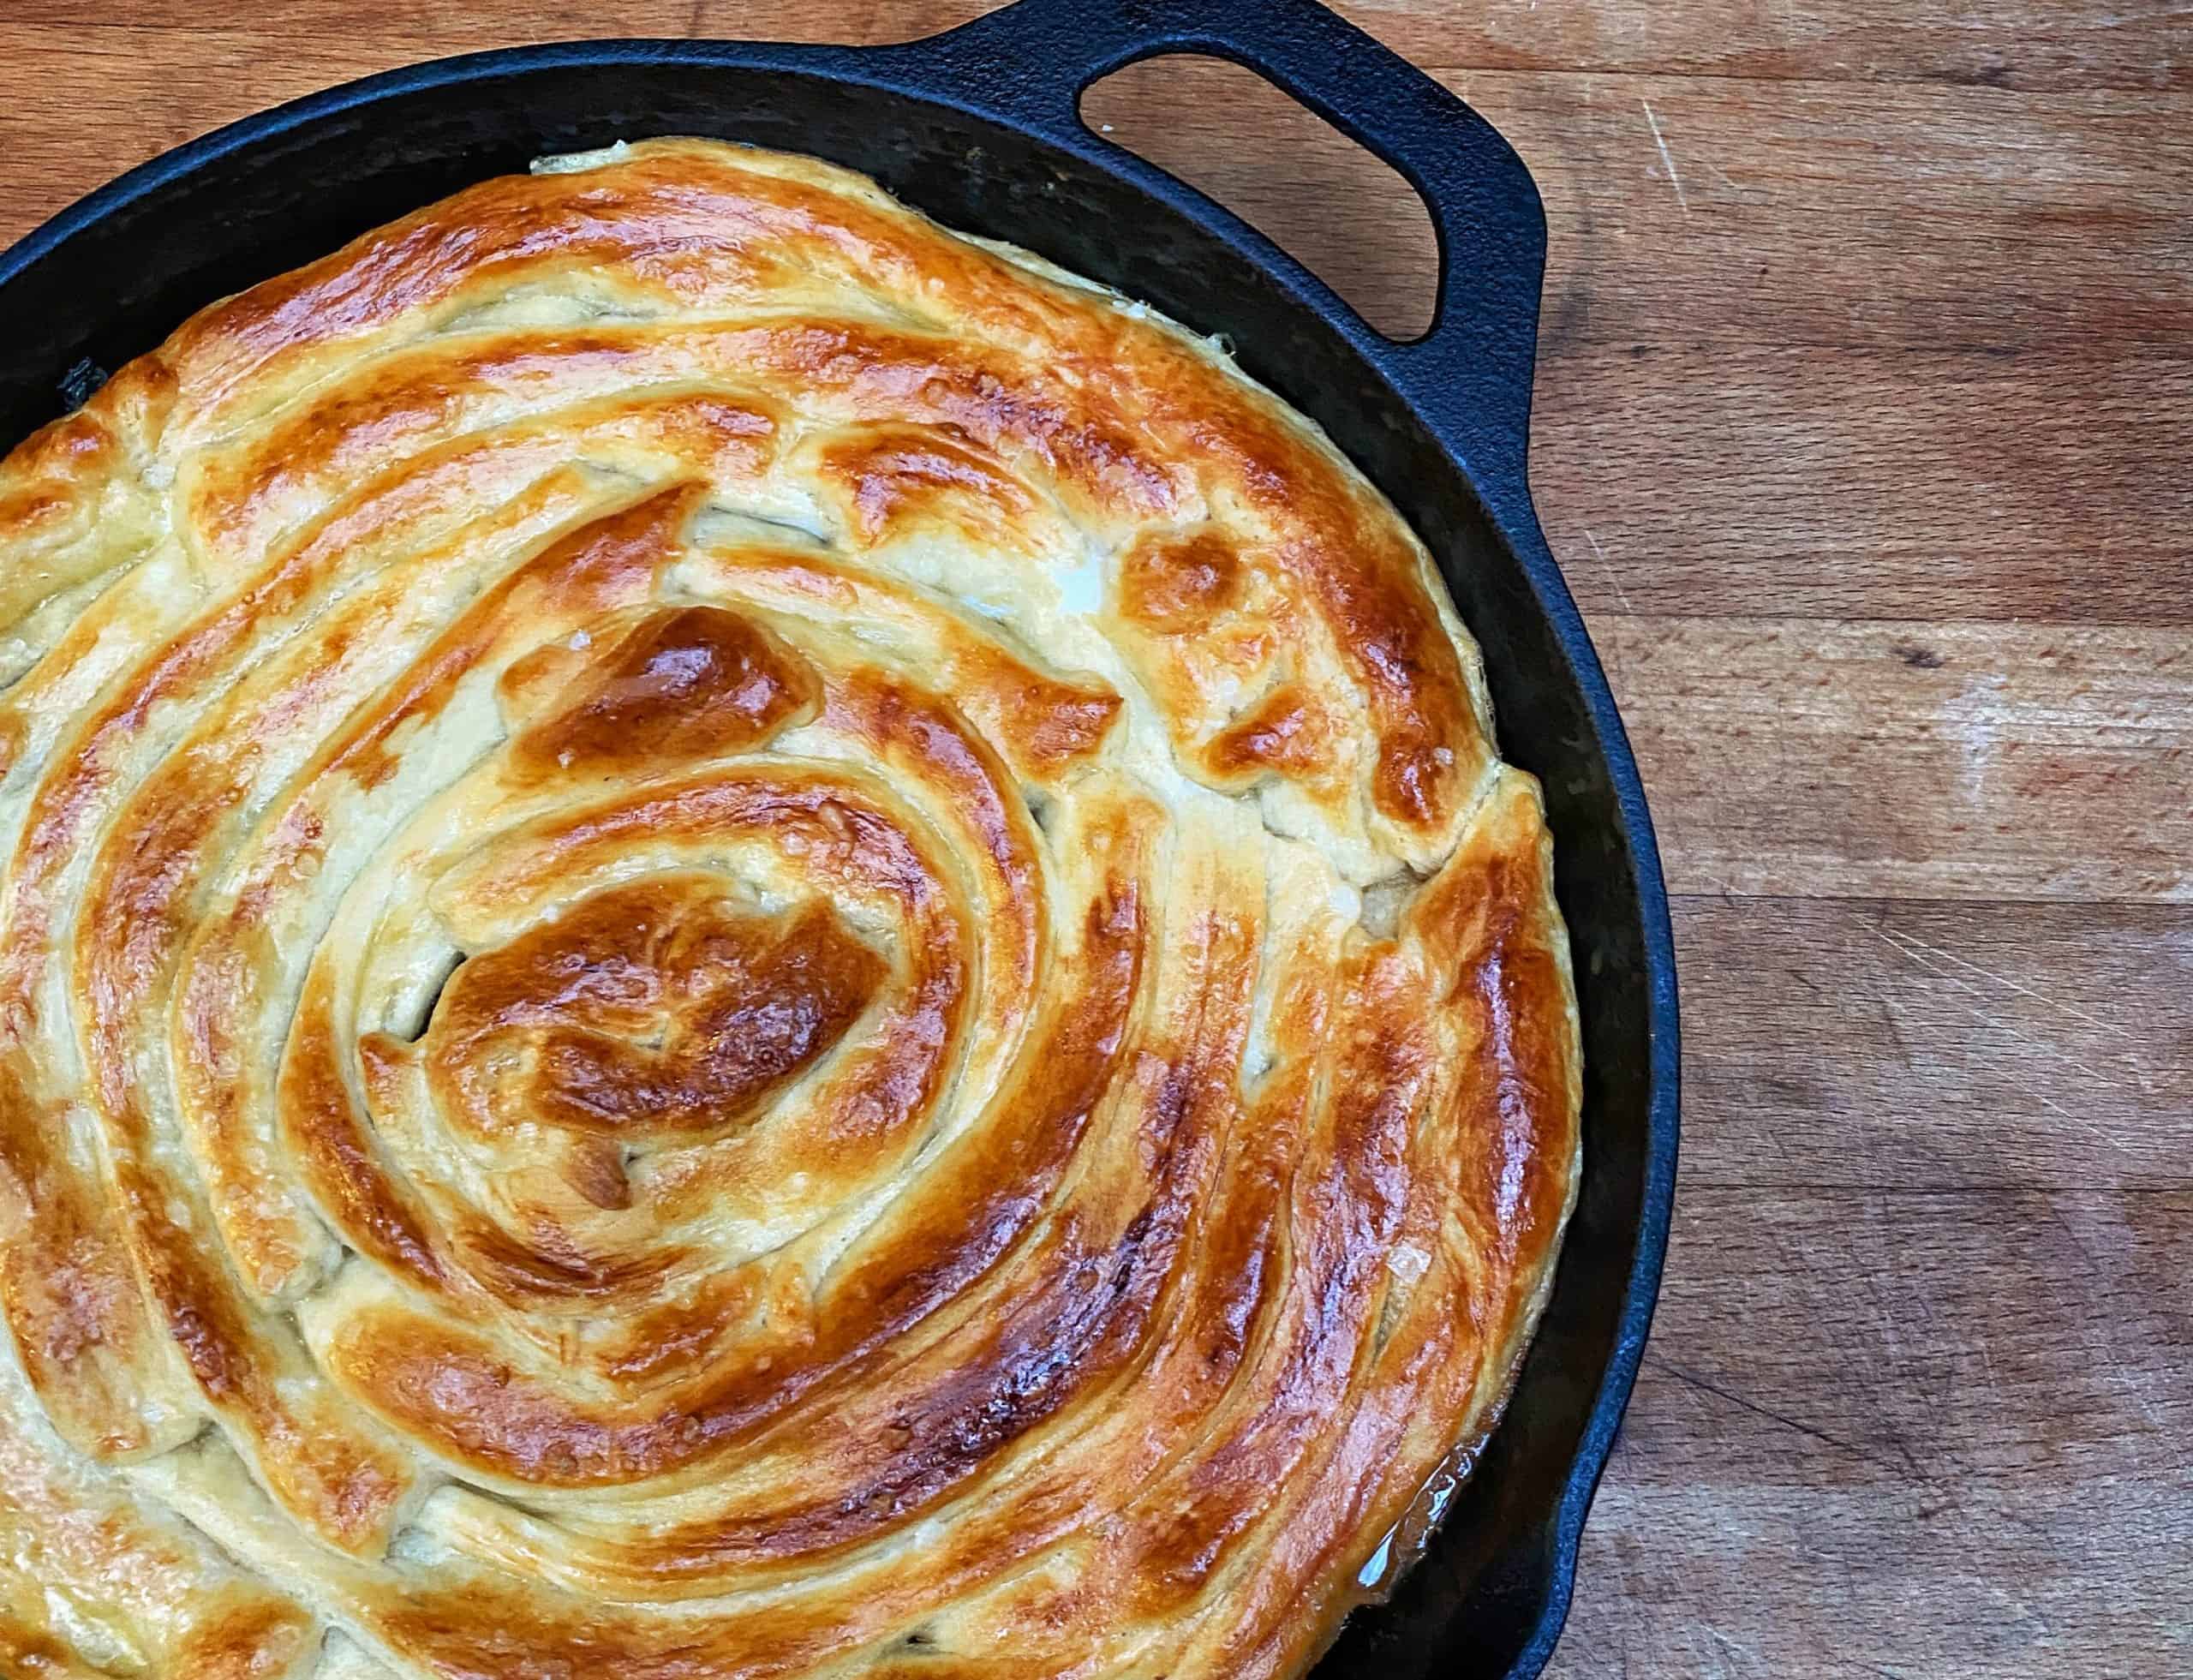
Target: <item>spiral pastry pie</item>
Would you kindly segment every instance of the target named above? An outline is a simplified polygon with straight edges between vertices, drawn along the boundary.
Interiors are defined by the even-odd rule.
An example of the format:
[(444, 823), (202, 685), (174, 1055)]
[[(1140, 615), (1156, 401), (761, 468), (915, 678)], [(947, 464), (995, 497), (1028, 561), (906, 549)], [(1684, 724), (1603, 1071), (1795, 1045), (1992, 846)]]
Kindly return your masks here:
[(1580, 1051), (1537, 786), (1495, 756), (1479, 662), (1420, 543), (1318, 432), (1183, 330), (1023, 254), (953, 236), (835, 167), (713, 143), (662, 140), (490, 181), (207, 310), (0, 465), (0, 1671), (12, 1677), (448, 1677), (464, 1680), (1284, 1676), (1309, 1664), (1426, 1483), (1490, 1425), (1542, 1298), (1576, 1177)]

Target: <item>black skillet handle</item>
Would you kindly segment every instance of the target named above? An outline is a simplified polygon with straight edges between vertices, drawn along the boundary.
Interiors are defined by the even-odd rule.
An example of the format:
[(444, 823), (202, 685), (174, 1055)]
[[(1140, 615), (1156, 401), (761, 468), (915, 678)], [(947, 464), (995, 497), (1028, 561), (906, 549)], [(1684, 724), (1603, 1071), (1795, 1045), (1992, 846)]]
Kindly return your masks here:
[[(1393, 166), (1420, 193), (1435, 225), (1441, 260), (1434, 323), (1420, 339), (1399, 344), (1361, 326), (1356, 347), (1387, 375), (1446, 445), (1463, 457), (1497, 520), (1529, 514), (1524, 461), (1546, 237), (1541, 200), (1526, 165), (1491, 125), (1426, 74), (1313, 0), (1021, 0), (965, 27), (899, 50), (917, 57), (924, 81), (947, 84), (971, 109), (995, 113), (1079, 153), (1098, 147), (1114, 169), (1162, 179), (1153, 165), (1090, 134), (1078, 113), (1082, 93), (1106, 75), (1135, 61), (1177, 51), (1228, 58), (1258, 72)], [(1259, 258), (1327, 303), (1340, 302), (1318, 279), (1245, 224), (1226, 218)]]

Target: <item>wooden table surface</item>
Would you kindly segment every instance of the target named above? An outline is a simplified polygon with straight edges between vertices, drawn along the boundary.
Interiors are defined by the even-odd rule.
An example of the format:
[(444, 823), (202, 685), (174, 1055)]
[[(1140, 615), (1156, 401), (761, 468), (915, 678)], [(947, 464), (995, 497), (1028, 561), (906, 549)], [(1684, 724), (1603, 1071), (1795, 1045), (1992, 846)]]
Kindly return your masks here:
[[(1553, 1675), (2193, 1676), (2193, 15), (2179, 0), (1359, 0), (1350, 14), (1479, 106), (1523, 152), (1545, 193), (1552, 231), (1532, 469), (1542, 519), (1590, 622), (1642, 759), (1675, 896), (1687, 1042), (1685, 1146), (1674, 1238), (1652, 1344), (1587, 1534), (1575, 1608)], [(5, 0), (0, 28), (0, 242), (154, 152), (274, 101), (400, 62), (495, 45), (609, 33), (874, 41), (911, 38), (985, 9), (977, 0), (267, 0), (227, 20), (200, 0)], [(1231, 200), (1387, 324), (1423, 319), (1431, 258), (1423, 213), (1390, 176), (1243, 73), (1180, 61), (1130, 71), (1091, 95), (1091, 117)]]

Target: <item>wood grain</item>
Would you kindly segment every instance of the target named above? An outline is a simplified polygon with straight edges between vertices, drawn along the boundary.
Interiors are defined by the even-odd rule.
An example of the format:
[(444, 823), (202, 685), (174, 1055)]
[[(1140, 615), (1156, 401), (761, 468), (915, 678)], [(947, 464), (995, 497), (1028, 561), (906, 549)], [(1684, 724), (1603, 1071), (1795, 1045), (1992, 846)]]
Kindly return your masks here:
[[(2193, 101), (2124, 96), (2041, 99), (1987, 90), (1808, 87), (1797, 100), (1761, 84), (1652, 78), (1448, 75), (1516, 142), (1546, 192), (1551, 250), (1533, 467), (1543, 516), (1588, 606), (1664, 613), (2193, 623), (2193, 474), (2172, 470), (2193, 448)], [(1419, 205), (1391, 171), (1234, 66), (1171, 58), (1126, 70), (1092, 89), (1084, 110), (1120, 140), (1226, 199), (1331, 278), (1376, 326), (1407, 332), (1426, 321), (1434, 251)], [(1621, 596), (1598, 559), (1619, 557)]]
[(1698, 897), (1676, 901), (1685, 1036), (1685, 1192), (1843, 1194), (1872, 1189), (1978, 1195), (2045, 1191), (2171, 1192), (2193, 1182), (2193, 1037), (2154, 1028), (2180, 1019), (2193, 984), (2193, 906), (2006, 903), (1976, 909), (1965, 902)]
[[(1337, 9), (1423, 65), (1547, 71), (1611, 70), (1778, 81), (1902, 81), (1992, 88), (2181, 88), (2193, 83), (2181, 7), (2172, 0), (1963, 0), (1922, 9), (1896, 0), (1811, 0), (1803, 8), (1763, 0), (1721, 0), (1690, 6), (1652, 6), (1637, 0), (1340, 0)], [(411, 57), (520, 41), (597, 36), (725, 34), (755, 39), (883, 41), (912, 39), (981, 14), (987, 0), (624, 0), (611, 17), (583, 0), (490, 0), (457, 9), (430, 0), (276, 0), (252, 9), (254, 27), (283, 41), (329, 35), (368, 52), (373, 43), (400, 43)], [(195, 0), (14, 0), (9, 15), (20, 22), (171, 32), (201, 29), (224, 15)]]
[[(2193, 21), (2179, 0), (1703, 1), (1369, 0), (1346, 9), (1475, 102), (1519, 145), (1545, 194), (1551, 248), (1532, 468), (1542, 517), (1594, 631), (1645, 764), (1675, 889), (1688, 1053), (1684, 1181), (1655, 1342), (1592, 1522), (1558, 1675), (2158, 1676), (2193, 1673)], [(12, 0), (0, 27), (0, 239), (171, 144), (284, 97), (431, 54), (604, 32), (881, 41), (913, 37), (983, 10), (977, 0), (634, 0), (613, 19), (577, 0), (277, 0), (247, 15), (177, 0)], [(1091, 119), (1227, 197), (1389, 327), (1422, 320), (1431, 261), (1420, 212), (1390, 172), (1235, 71), (1176, 63), (1138, 69), (1091, 94)]]
[(1640, 349), (1591, 343), (1548, 355), (1539, 385), (1533, 475), (1550, 534), (1581, 595), (1601, 610), (1676, 615), (2127, 624), (2181, 629), (2193, 620), (2193, 555), (2181, 535), (2193, 521), (2193, 482), (2175, 464), (2193, 457), (2193, 361), (2130, 346), (2004, 354), (1921, 350), (1813, 352), (1791, 344), (1738, 350), (1646, 341)]
[(1990, 624), (1896, 620), (1688, 619), (1601, 614), (1599, 643), (1660, 812), (1673, 890), (1801, 895), (2193, 900), (2193, 635), (2173, 626)]
[(1631, 1675), (1982, 1677), (2184, 1675), (2193, 1623), (2183, 1541), (2193, 1486), (2184, 1444), (2193, 1427), (2193, 1314), (2183, 1282), (2193, 1193), (1948, 1192), (1885, 1183), (1879, 1188), (1800, 1193), (1685, 1187), (1670, 1257), (1671, 1277), (1622, 1444), (1595, 1508), (1571, 1624), (1551, 1673), (1577, 1680)]

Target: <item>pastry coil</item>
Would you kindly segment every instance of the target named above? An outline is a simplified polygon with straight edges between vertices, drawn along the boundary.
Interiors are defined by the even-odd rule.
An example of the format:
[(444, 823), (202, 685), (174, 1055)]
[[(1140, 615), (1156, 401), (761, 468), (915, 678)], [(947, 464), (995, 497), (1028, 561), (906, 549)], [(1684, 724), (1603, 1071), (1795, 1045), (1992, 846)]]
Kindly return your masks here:
[(1025, 254), (950, 234), (835, 167), (709, 142), (664, 140), (489, 181), (206, 311), (0, 466), (0, 1671), (49, 1676), (983, 1677), (1290, 1675), (1312, 1659), (1426, 1483), (1489, 1426), (1544, 1295), (1576, 1181), (1581, 1059), (1538, 787), (1497, 757), (1477, 656), (1420, 542), (1316, 430), (1181, 328)]

